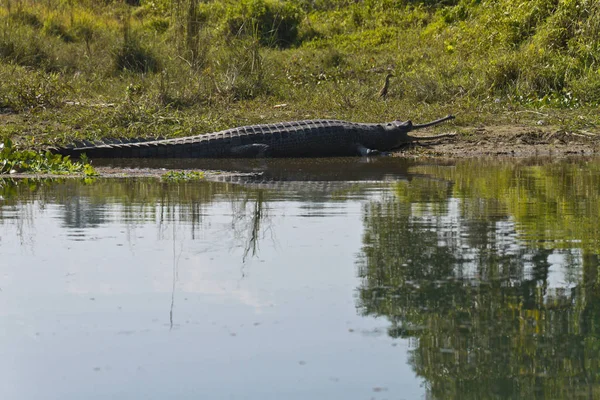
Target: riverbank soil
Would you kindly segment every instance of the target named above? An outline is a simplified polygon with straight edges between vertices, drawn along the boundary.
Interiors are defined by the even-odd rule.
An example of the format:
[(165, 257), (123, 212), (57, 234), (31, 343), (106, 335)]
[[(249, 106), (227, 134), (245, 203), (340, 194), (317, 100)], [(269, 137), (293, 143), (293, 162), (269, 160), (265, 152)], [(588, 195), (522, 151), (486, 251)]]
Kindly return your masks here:
[(486, 126), (482, 126), (463, 128), (455, 136), (434, 141), (423, 141), (407, 146), (394, 154), (398, 156), (432, 156), (455, 157), (504, 156), (524, 157), (547, 156), (556, 156), (589, 155), (600, 154), (600, 132), (596, 130), (582, 130), (571, 132), (554, 127), (535, 127), (508, 125)]

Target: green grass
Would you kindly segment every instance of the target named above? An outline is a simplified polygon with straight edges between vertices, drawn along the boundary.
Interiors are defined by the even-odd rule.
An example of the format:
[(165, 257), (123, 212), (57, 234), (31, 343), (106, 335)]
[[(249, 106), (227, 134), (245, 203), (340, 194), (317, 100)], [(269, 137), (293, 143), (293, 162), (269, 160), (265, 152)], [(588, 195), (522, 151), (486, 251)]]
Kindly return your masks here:
[[(8, 0), (0, 8), (0, 138), (8, 137), (28, 148), (42, 148), (47, 144), (108, 137), (171, 137), (202, 133), (251, 123), (326, 117), (363, 121), (406, 119), (421, 121), (452, 113), (458, 114), (456, 125), (536, 123), (538, 111), (546, 115), (545, 123), (569, 130), (597, 128), (600, 118), (595, 111), (600, 103), (600, 3), (590, 0), (479, 0), (413, 1), (396, 0), (353, 2), (344, 1), (264, 0), (223, 1), (175, 0), (142, 1), (136, 8), (121, 2)], [(389, 69), (395, 73), (386, 102), (376, 95)]]

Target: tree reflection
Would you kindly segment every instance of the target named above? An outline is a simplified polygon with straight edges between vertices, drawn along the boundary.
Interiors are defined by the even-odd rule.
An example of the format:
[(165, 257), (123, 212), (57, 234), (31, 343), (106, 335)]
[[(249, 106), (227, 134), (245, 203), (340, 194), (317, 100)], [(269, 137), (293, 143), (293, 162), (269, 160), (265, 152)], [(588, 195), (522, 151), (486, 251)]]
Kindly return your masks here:
[[(555, 204), (564, 193), (557, 181), (565, 179), (565, 175), (545, 175), (546, 191), (540, 190), (539, 180), (491, 179), (478, 169), (473, 172), (463, 171), (450, 196), (440, 199), (441, 188), (423, 192), (421, 183), (400, 183), (395, 196), (365, 205), (363, 248), (358, 261), (358, 273), (362, 280), (358, 293), (357, 307), (363, 315), (384, 316), (390, 320), (389, 335), (393, 337), (414, 338), (410, 361), (416, 373), (427, 381), (429, 395), (435, 399), (553, 398), (600, 398), (600, 307), (599, 258), (595, 249), (588, 246), (557, 249), (553, 242), (577, 241), (577, 237), (560, 238), (558, 230), (566, 227), (559, 210), (550, 214), (548, 203)], [(586, 198), (562, 196), (563, 209), (588, 210), (587, 214), (582, 213), (580, 223), (584, 225), (595, 215), (596, 205), (585, 205)], [(574, 286), (552, 284), (550, 274), (560, 263), (568, 271), (581, 270)], [(518, 185), (529, 197), (482, 196), (482, 191), (514, 194)], [(472, 197), (476, 173), (488, 186), (481, 184), (478, 194)], [(585, 244), (597, 243), (598, 239), (585, 230)], [(506, 172), (531, 175), (531, 171), (506, 168)], [(523, 211), (523, 201), (536, 205)], [(523, 237), (532, 237), (534, 231), (536, 240), (522, 241)], [(521, 214), (510, 214), (509, 209), (521, 210)], [(520, 215), (528, 221), (519, 225)], [(576, 175), (569, 179), (575, 181), (582, 179)], [(569, 232), (579, 232), (575, 226)], [(545, 206), (534, 201), (547, 202)]]
[[(16, 221), (34, 226), (35, 214), (34, 209), (42, 209), (46, 203), (59, 204), (61, 226), (78, 231), (96, 228), (116, 222), (125, 224), (128, 240), (136, 236), (130, 234), (138, 224), (151, 222), (156, 223), (160, 238), (171, 233), (169, 227), (182, 226), (189, 228), (193, 240), (202, 226), (204, 217), (209, 213), (208, 208), (215, 202), (224, 200), (229, 201), (232, 211), (231, 229), (234, 242), (243, 248), (243, 262), (250, 256), (256, 256), (259, 249), (259, 242), (263, 237), (265, 232), (270, 230), (267, 205), (271, 197), (271, 191), (263, 189), (247, 188), (238, 184), (205, 181), (193, 182), (161, 182), (154, 179), (141, 179), (98, 179), (89, 185), (73, 179), (26, 179), (20, 180), (0, 179), (0, 198), (3, 202), (0, 212), (0, 223), (4, 222), (3, 213), (10, 207), (20, 214)], [(22, 228), (19, 235), (24, 236)]]

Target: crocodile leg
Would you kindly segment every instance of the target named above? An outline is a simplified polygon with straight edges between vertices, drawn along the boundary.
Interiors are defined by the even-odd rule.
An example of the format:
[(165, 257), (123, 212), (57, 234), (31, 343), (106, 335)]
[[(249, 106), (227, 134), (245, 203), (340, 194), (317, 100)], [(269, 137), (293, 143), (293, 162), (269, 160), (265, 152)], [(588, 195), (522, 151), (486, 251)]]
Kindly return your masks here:
[(233, 146), (230, 150), (231, 154), (236, 157), (249, 158), (259, 158), (268, 157), (270, 154), (270, 146), (266, 144), (250, 144), (246, 145)]
[(362, 156), (374, 156), (379, 155), (381, 154), (379, 150), (374, 149), (370, 149), (361, 144), (357, 144), (356, 147), (358, 153)]

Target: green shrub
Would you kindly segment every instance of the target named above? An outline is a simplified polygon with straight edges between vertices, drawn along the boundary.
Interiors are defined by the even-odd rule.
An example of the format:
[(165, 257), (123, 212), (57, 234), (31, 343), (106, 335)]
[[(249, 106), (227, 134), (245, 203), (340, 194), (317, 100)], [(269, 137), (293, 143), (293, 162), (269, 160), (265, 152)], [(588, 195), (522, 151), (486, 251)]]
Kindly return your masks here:
[(344, 54), (338, 50), (334, 48), (330, 48), (323, 53), (322, 60), (322, 64), (326, 69), (335, 68), (342, 66), (346, 63), (346, 58)]
[(42, 28), (42, 32), (49, 36), (55, 36), (59, 38), (68, 43), (74, 40), (73, 36), (68, 32), (66, 27), (63, 25), (61, 21), (56, 14), (52, 14), (44, 21), (44, 25)]
[(264, 60), (261, 51), (260, 45), (257, 39), (249, 38), (241, 38), (229, 44), (226, 48), (222, 48), (216, 55), (219, 59), (214, 63), (218, 68), (216, 76), (217, 82), (220, 92), (235, 101), (252, 99), (260, 95), (266, 94), (270, 90), (265, 76), (265, 71)]
[(95, 27), (92, 21), (86, 18), (79, 18), (74, 22), (73, 29), (74, 34), (76, 39), (85, 43), (86, 49), (89, 56), (91, 53), (91, 44), (93, 40), (96, 35)]
[(449, 24), (457, 22), (466, 20), (469, 16), (469, 10), (471, 9), (463, 4), (460, 4), (454, 7), (449, 7), (443, 8), (439, 11), (445, 23)]
[(487, 85), (492, 91), (505, 91), (511, 88), (514, 88), (520, 76), (521, 69), (518, 58), (508, 55), (492, 61), (486, 71)]
[(160, 68), (159, 62), (151, 50), (142, 45), (137, 38), (130, 36), (123, 43), (116, 53), (114, 58), (115, 62), (115, 69), (118, 71), (127, 71), (143, 73), (152, 72), (157, 72)]
[(567, 58), (554, 53), (542, 53), (538, 52), (532, 53), (531, 51), (522, 53), (521, 59), (522, 73), (521, 71), (522, 78), (526, 84), (529, 91), (541, 96), (548, 93), (557, 92), (561, 92), (565, 86), (569, 67)]
[(33, 67), (48, 67), (51, 63), (50, 58), (30, 27), (24, 27), (20, 29), (13, 29), (10, 35), (0, 35), (0, 59), (19, 65)]
[(34, 14), (28, 11), (20, 9), (16, 11), (9, 14), (9, 20), (21, 24), (30, 26), (34, 28), (41, 28), (42, 24), (38, 17)]
[(66, 94), (70, 92), (69, 86), (59, 74), (55, 73), (48, 74), (41, 72), (27, 72), (23, 69), (18, 69), (14, 79), (7, 79), (0, 73), (0, 93), (2, 93), (0, 99), (6, 108), (8, 107), (15, 111), (20, 111), (29, 109), (40, 108), (58, 107), (62, 105)]
[(164, 33), (169, 29), (170, 23), (168, 18), (164, 17), (151, 17), (147, 24), (148, 29), (149, 29), (159, 34), (163, 34)]
[(300, 8), (289, 2), (278, 2), (271, 0), (242, 0), (239, 5), (231, 9), (227, 18), (227, 24), (230, 34), (236, 36), (240, 35), (253, 36), (257, 37), (262, 45), (273, 47), (287, 47), (297, 42), (300, 23), (302, 19), (302, 12)]
[(361, 7), (355, 4), (351, 8), (351, 17), (353, 24), (357, 27), (362, 27), (365, 21), (366, 17), (367, 10), (363, 7)]
[(596, 107), (600, 104), (600, 69), (596, 70), (591, 70), (569, 83), (568, 89), (575, 99), (577, 99), (583, 103), (587, 103)]

